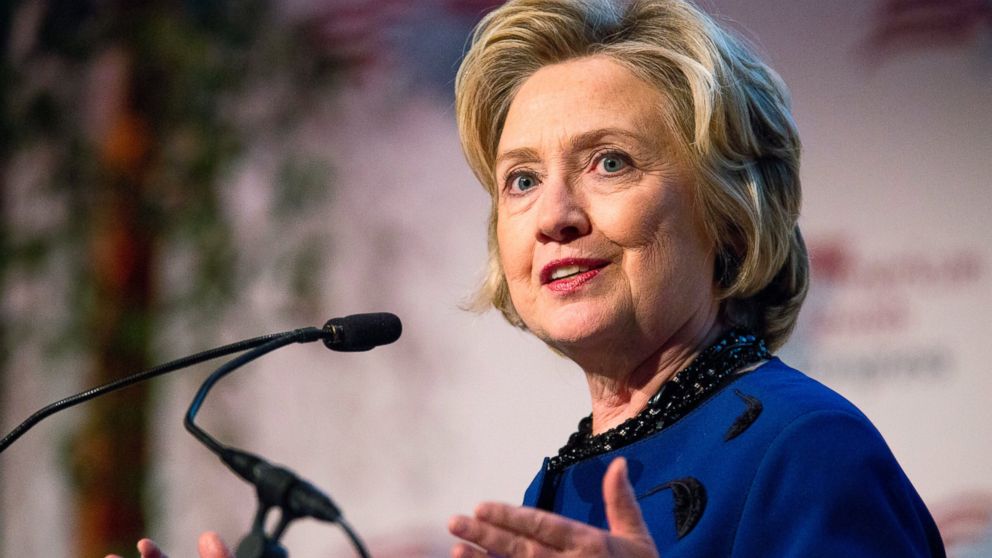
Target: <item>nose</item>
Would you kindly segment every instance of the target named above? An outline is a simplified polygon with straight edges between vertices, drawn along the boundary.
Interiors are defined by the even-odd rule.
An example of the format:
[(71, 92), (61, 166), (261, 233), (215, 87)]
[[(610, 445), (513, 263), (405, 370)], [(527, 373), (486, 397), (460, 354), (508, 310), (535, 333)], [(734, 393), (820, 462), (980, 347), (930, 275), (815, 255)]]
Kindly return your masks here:
[(541, 197), (539, 201), (538, 230), (538, 238), (544, 242), (551, 241), (564, 243), (586, 235), (591, 231), (591, 224), (584, 201), (573, 185), (564, 180), (552, 180), (542, 185)]

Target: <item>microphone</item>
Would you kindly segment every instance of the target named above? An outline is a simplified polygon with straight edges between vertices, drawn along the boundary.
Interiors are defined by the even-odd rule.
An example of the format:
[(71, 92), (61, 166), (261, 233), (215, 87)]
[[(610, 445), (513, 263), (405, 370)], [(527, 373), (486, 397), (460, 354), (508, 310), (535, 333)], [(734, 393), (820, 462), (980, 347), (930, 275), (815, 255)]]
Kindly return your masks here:
[(397, 340), (402, 332), (402, 325), (398, 317), (390, 313), (366, 313), (331, 319), (325, 323), (323, 330), (329, 334), (323, 339), (325, 345), (332, 350), (346, 352), (354, 352), (367, 351), (377, 346), (389, 344)]

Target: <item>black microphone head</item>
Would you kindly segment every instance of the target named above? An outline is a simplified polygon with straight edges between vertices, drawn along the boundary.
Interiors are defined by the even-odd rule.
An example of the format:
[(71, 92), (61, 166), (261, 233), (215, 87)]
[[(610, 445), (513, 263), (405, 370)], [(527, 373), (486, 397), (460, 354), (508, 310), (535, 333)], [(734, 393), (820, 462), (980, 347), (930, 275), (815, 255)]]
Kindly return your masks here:
[(367, 351), (377, 346), (388, 344), (397, 340), (402, 332), (402, 325), (398, 317), (390, 313), (369, 313), (365, 314), (357, 314), (329, 320), (324, 326), (323, 330), (331, 333), (324, 340), (324, 344), (332, 350), (349, 352), (362, 351)]

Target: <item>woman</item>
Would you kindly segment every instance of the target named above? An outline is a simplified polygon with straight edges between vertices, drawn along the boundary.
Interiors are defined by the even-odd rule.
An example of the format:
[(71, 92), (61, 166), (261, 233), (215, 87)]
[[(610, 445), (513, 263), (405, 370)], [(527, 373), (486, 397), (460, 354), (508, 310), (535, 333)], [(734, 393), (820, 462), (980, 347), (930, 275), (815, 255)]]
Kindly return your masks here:
[(783, 84), (772, 70), (695, 7), (681, 0), (618, 2), (518, 0), (490, 13), (479, 25), (457, 81), (457, 112), (467, 161), (492, 197), (489, 276), (479, 299), (578, 364), (588, 379), (593, 410), (556, 456), (548, 459), (527, 491), (524, 508), (490, 503), (480, 505), (473, 516), (453, 517), (448, 529), (467, 542), (455, 545), (452, 556), (660, 556), (943, 556), (943, 547), (931, 517), (876, 430), (853, 405), (770, 355), (790, 334), (808, 286), (807, 254), (798, 228), (800, 144)]
[[(633, 1), (515, 0), (489, 14), (478, 27), (457, 81), (457, 111), (463, 146), (470, 165), (491, 196), (489, 276), (478, 299), (579, 365), (588, 379), (593, 410), (557, 455), (547, 460), (526, 493), (524, 507), (485, 502), (470, 516), (452, 517), (448, 529), (465, 541), (454, 546), (452, 556), (625, 556), (629, 557), (730, 556), (943, 556), (943, 547), (929, 514), (876, 430), (852, 404), (771, 356), (791, 332), (808, 285), (807, 254), (798, 228), (800, 144), (783, 85), (773, 71), (693, 6), (681, 0)], [(201, 538), (202, 557), (227, 555), (215, 534)], [(152, 543), (141, 541), (142, 556), (157, 556)]]

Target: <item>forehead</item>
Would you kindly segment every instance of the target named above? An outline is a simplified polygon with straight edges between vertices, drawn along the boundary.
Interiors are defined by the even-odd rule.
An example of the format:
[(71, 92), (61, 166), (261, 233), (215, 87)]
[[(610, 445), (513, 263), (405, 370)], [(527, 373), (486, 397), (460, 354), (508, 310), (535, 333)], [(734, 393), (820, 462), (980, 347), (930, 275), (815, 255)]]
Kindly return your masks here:
[(597, 55), (542, 67), (524, 82), (511, 103), (500, 138), (497, 154), (521, 148), (535, 148), (547, 143), (567, 143), (569, 138), (597, 129), (622, 129), (638, 136), (660, 138), (665, 135), (664, 112), (665, 99), (659, 91), (607, 56)]

